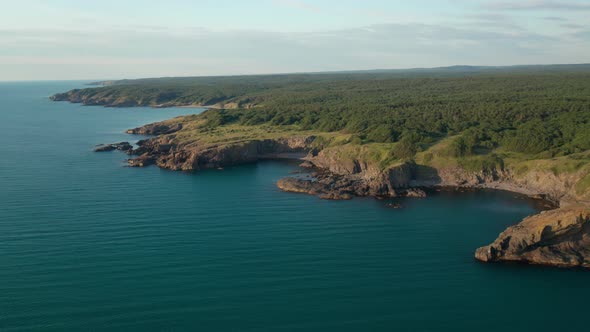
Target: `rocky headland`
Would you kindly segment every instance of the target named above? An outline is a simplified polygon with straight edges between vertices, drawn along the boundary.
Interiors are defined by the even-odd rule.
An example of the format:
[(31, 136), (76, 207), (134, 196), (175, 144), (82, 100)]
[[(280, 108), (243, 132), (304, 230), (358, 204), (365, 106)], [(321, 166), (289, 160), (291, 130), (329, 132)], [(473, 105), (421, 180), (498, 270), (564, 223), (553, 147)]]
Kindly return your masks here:
[(527, 218), (518, 224), (510, 227), (499, 235), (497, 239), (491, 244), (477, 249), (475, 256), (479, 260), (485, 262), (510, 261), (524, 263), (549, 265), (563, 267), (590, 267), (590, 208), (583, 206), (573, 206), (548, 211), (544, 211), (539, 214)]
[[(278, 180), (277, 185), (283, 191), (316, 195), (322, 199), (337, 200), (347, 200), (357, 196), (382, 198), (405, 197), (425, 198), (427, 189), (442, 187), (472, 189), (488, 188), (512, 191), (543, 200), (553, 209), (527, 218), (506, 230), (490, 245), (477, 249), (475, 258), (483, 262), (496, 262), (505, 261), (568, 267), (590, 267), (590, 210), (585, 196), (579, 194), (574, 185), (581, 175), (571, 174), (557, 175), (550, 171), (532, 170), (524, 174), (519, 174), (509, 167), (487, 170), (469, 171), (457, 166), (445, 167), (435, 167), (418, 163), (413, 160), (402, 161), (384, 168), (380, 165), (343, 153), (340, 147), (323, 148), (317, 144), (318, 137), (313, 135), (302, 135), (257, 139), (245, 139), (217, 142), (203, 142), (178, 139), (185, 125), (178, 121), (166, 121), (128, 130), (129, 134), (153, 135), (154, 137), (139, 141), (136, 148), (126, 142), (96, 146), (96, 151), (123, 150), (134, 157), (127, 160), (130, 167), (141, 167), (152, 165), (171, 170), (194, 171), (206, 169), (215, 169), (256, 162), (260, 160), (285, 158), (302, 160), (301, 166), (312, 170), (308, 173), (295, 175)], [(399, 208), (399, 204), (390, 203), (388, 207)]]
[[(99, 88), (92, 88), (90, 89), (74, 89), (70, 91), (62, 93), (58, 93), (50, 96), (50, 100), (55, 101), (65, 101), (82, 104), (88, 106), (100, 106), (117, 108), (126, 107), (148, 107), (157, 108), (180, 107), (211, 108), (226, 109), (246, 108), (251, 108), (256, 105), (251, 102), (247, 102), (235, 101), (228, 97), (224, 97), (205, 99), (199, 102), (192, 100), (179, 100), (177, 94), (158, 94), (148, 98), (141, 96), (137, 96), (132, 93), (95, 93)], [(112, 81), (108, 82), (97, 82), (91, 83), (88, 85), (112, 86), (117, 84)]]
[(137, 142), (138, 147), (130, 152), (137, 157), (128, 160), (129, 165), (133, 167), (141, 167), (154, 164), (162, 168), (173, 170), (192, 171), (207, 169), (215, 169), (256, 162), (265, 159), (299, 158), (305, 156), (314, 137), (308, 136), (293, 137), (270, 139), (257, 139), (208, 144), (178, 143), (174, 134), (183, 126), (173, 126), (167, 127), (163, 124), (148, 126), (129, 130), (128, 133), (150, 135), (160, 133), (167, 134)]

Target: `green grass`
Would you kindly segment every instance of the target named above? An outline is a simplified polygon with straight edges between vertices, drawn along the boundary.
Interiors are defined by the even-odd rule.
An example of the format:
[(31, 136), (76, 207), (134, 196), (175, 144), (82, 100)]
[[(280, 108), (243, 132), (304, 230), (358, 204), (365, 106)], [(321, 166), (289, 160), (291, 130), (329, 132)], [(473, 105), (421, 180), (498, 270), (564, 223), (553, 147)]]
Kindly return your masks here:
[(348, 143), (343, 145), (330, 145), (322, 152), (331, 159), (336, 160), (341, 163), (347, 163), (353, 161), (357, 161), (368, 164), (382, 170), (400, 161), (392, 157), (391, 151), (394, 144), (379, 143), (361, 144)]

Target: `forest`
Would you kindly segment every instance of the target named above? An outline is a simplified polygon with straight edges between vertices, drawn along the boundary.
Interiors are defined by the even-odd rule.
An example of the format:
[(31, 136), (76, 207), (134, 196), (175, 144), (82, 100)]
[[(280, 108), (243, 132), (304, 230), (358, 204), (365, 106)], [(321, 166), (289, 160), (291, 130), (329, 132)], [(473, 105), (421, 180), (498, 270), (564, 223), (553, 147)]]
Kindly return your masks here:
[(226, 124), (292, 126), (305, 130), (353, 134), (352, 143), (396, 143), (396, 153), (399, 158), (409, 158), (418, 151), (446, 137), (458, 135), (448, 150), (449, 157), (460, 157), (483, 153), (496, 149), (548, 158), (582, 152), (590, 149), (590, 65), (573, 66), (533, 66), (490, 68), (486, 67), (451, 67), (432, 70), (347, 72), (343, 73), (187, 78), (168, 78), (115, 81), (106, 86), (71, 91), (66, 94), (57, 95), (58, 99), (77, 99), (89, 104), (100, 104), (108, 106), (156, 106), (233, 104), (231, 108), (209, 110), (203, 114), (212, 127)]

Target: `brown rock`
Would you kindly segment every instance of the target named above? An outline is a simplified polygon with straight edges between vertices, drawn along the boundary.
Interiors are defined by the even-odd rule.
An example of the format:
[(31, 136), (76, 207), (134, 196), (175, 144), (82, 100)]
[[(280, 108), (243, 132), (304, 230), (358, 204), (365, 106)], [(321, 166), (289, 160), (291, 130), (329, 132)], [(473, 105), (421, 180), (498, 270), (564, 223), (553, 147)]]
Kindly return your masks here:
[(151, 135), (161, 135), (170, 134), (178, 131), (182, 129), (183, 127), (181, 123), (176, 123), (170, 124), (163, 122), (158, 122), (160, 123), (155, 123), (132, 129), (127, 130), (126, 133), (130, 134)]
[(497, 239), (490, 245), (477, 249), (475, 255), (476, 259), (486, 262), (509, 261), (565, 267), (590, 267), (590, 209), (583, 207), (569, 207), (544, 212), (524, 219), (521, 223), (510, 227), (499, 235)]
[(405, 195), (406, 197), (417, 198), (423, 198), (427, 197), (427, 195), (425, 191), (421, 189), (416, 188), (412, 188), (407, 190), (406, 191)]
[(331, 192), (324, 194), (320, 195), (320, 198), (326, 200), (350, 200), (353, 198), (352, 195), (351, 195), (347, 193), (335, 192)]
[(299, 165), (300, 167), (307, 168), (312, 168), (314, 167), (313, 163), (312, 163), (309, 161), (305, 161)]
[(327, 193), (329, 189), (326, 186), (319, 182), (310, 180), (305, 180), (297, 178), (288, 177), (281, 179), (277, 182), (277, 187), (282, 190), (287, 192), (304, 193), (315, 195), (318, 194)]
[(146, 153), (136, 158), (127, 160), (130, 167), (145, 167), (154, 164), (155, 160), (152, 156)]

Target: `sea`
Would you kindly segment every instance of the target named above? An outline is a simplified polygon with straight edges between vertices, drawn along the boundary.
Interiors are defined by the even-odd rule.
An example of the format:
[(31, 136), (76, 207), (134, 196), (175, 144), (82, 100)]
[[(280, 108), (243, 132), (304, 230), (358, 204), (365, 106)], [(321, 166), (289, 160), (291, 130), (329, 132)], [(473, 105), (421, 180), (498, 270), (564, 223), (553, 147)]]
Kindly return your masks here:
[(127, 129), (181, 115), (200, 113), (202, 108), (108, 108), (49, 101), (50, 94), (84, 87), (86, 82), (0, 82), (0, 331), (525, 331), (586, 330), (590, 287), (589, 271), (508, 264), (486, 264), (475, 261), (474, 250), (493, 241), (503, 229), (540, 210), (536, 202), (515, 194), (501, 191), (458, 192), (434, 192), (424, 199), (399, 199), (400, 209), (386, 207), (387, 201), (359, 197), (349, 201), (325, 201), (309, 195), (280, 192), (275, 181), (300, 170), (296, 161), (267, 161), (249, 165), (190, 173), (163, 170), (156, 167), (126, 168), (126, 154), (119, 152), (94, 153), (94, 145), (124, 141), (134, 142), (145, 137), (124, 134)]

